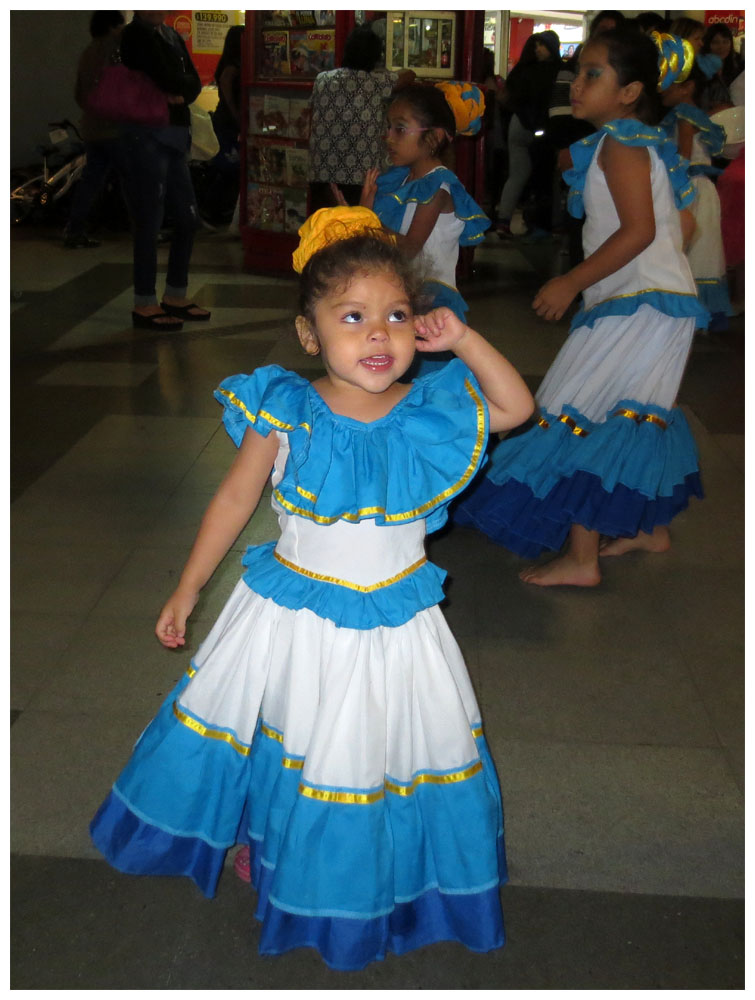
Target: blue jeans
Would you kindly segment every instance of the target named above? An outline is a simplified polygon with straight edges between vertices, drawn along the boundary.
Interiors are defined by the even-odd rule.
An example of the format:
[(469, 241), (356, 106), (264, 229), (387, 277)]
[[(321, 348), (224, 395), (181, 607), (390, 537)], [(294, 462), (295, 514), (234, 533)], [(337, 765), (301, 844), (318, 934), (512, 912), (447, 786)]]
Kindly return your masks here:
[(185, 296), (188, 285), (188, 273), (198, 219), (194, 190), (188, 168), (186, 151), (162, 143), (146, 129), (125, 131), (118, 140), (117, 149), (118, 167), (133, 226), (134, 298), (136, 307), (156, 304), (157, 240), (165, 209), (170, 213), (173, 231), (169, 254), (165, 293), (177, 297)]
[(95, 200), (101, 191), (110, 170), (115, 167), (115, 140), (97, 142), (85, 142), (86, 163), (79, 181), (75, 187), (70, 214), (65, 230), (65, 236), (69, 238), (80, 236), (84, 234), (87, 219)]

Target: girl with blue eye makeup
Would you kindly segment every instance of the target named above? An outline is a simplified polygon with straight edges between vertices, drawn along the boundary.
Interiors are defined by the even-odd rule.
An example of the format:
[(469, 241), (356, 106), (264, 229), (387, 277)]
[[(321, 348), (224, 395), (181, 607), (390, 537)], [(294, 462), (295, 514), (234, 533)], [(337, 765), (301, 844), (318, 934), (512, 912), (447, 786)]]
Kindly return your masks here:
[[(326, 373), (314, 382), (274, 365), (224, 380), (216, 393), (238, 456), (209, 506), (178, 585), (159, 616), (156, 636), (168, 650), (186, 646), (186, 622), (207, 582), (247, 522), (270, 478), (280, 539), (248, 548), (243, 560), (246, 571), (182, 679), (145, 732), (91, 826), (94, 842), (112, 865), (129, 874), (187, 874), (208, 897), (214, 894), (228, 848), (242, 842), (233, 868), (256, 888), (261, 953), (273, 955), (304, 946), (316, 948), (332, 968), (353, 970), (379, 958), (451, 939), (479, 952), (501, 947), (504, 940), (499, 888), (506, 879), (501, 796), (463, 656), (439, 608), (444, 572), (426, 560), (425, 536), (445, 524), (448, 503), (468, 484), (484, 460), (487, 433), (517, 426), (533, 411), (532, 397), (515, 369), (483, 338), (445, 308), (415, 316), (416, 279), (394, 240), (371, 211), (358, 207), (319, 210), (302, 227), (293, 266), (301, 275), (300, 341), (308, 356), (321, 358)], [(415, 346), (424, 352), (453, 351), (454, 361), (409, 385), (398, 382), (414, 358)]]
[(634, 549), (660, 553), (670, 548), (669, 521), (695, 496), (702, 496), (696, 450), (688, 424), (675, 402), (696, 326), (702, 326), (708, 314), (700, 303), (682, 243), (694, 190), (687, 173), (687, 164), (658, 122), (658, 92), (689, 73), (694, 55), (688, 44), (670, 35), (645, 36), (633, 28), (616, 28), (597, 35), (583, 47), (571, 93), (572, 115), (593, 124), (598, 132), (570, 146), (573, 166), (563, 177), (571, 186), (567, 208), (573, 216), (585, 215), (583, 234), (584, 260), (566, 274), (550, 280), (538, 291), (532, 306), (543, 319), (559, 320), (578, 293), (583, 297), (567, 338), (535, 396), (541, 410), (535, 427), (496, 446), (485, 478), (462, 500), (454, 516), (457, 523), (473, 525), (522, 556), (535, 557), (548, 548), (559, 553), (554, 560), (522, 570), (520, 578), (536, 585), (596, 586), (601, 580), (600, 556), (620, 555)]

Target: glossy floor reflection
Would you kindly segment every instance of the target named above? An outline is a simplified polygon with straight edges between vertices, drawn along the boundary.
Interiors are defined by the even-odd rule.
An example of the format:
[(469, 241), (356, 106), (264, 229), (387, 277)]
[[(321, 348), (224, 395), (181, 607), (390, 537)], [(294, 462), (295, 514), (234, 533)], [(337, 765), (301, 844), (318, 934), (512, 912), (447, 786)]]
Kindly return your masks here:
[[(733, 320), (730, 333), (697, 338), (680, 398), (700, 445), (706, 497), (674, 521), (671, 553), (606, 561), (604, 583), (597, 591), (528, 588), (516, 578), (523, 561), (471, 531), (454, 529), (431, 541), (431, 558), (449, 570), (447, 615), (467, 658), (503, 786), (511, 883), (502, 892), (510, 944), (495, 956), (472, 955), (443, 944), (351, 974), (332, 974), (307, 950), (279, 960), (258, 958), (251, 897), (228, 869), (214, 903), (178, 881), (128, 878), (108, 869), (88, 842), (87, 823), (164, 694), (176, 682), (240, 574), (240, 553), (247, 544), (275, 537), (275, 520), (264, 502), (202, 595), (184, 652), (167, 653), (152, 636), (156, 615), (182, 567), (202, 512), (233, 454), (211, 392), (222, 377), (274, 362), (313, 376), (318, 363), (300, 353), (293, 328), (296, 295), (294, 281), (243, 274), (240, 243), (225, 233), (199, 236), (190, 294), (213, 311), (213, 321), (167, 336), (130, 327), (130, 246), (126, 236), (107, 236), (99, 249), (66, 251), (49, 231), (14, 230), (11, 261), (12, 571), (12, 760), (13, 988), (47, 988), (737, 988), (742, 985), (743, 803), (743, 316)], [(556, 245), (502, 244), (492, 236), (477, 252), (475, 274), (463, 288), (473, 325), (491, 337), (535, 388), (566, 335), (567, 324), (538, 321), (528, 305), (541, 281), (564, 266)]]

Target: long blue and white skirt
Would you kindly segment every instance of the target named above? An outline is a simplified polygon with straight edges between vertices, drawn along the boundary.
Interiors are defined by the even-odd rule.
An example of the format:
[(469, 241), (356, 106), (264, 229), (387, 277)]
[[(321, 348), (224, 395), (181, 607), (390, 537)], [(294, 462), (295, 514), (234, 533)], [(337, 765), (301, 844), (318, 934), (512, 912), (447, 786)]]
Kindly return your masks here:
[(208, 897), (214, 894), (227, 850), (237, 843), (250, 844), (253, 883), (258, 893), (256, 915), (262, 922), (260, 952), (274, 955), (298, 946), (314, 946), (333, 969), (358, 969), (389, 952), (400, 953), (440, 940), (455, 940), (478, 952), (500, 947), (504, 940), (499, 887), (506, 879), (501, 798), (495, 771), (482, 731), (479, 712), (460, 651), (438, 607), (422, 611), (404, 625), (363, 630), (339, 627), (307, 610), (292, 611), (256, 594), (241, 580), (185, 676), (140, 738), (129, 762), (91, 824), (92, 840), (112, 865), (128, 874), (189, 875)]
[(689, 353), (696, 319), (669, 317), (644, 304), (632, 316), (608, 316), (571, 333), (537, 391), (540, 419), (528, 431), (505, 438), (494, 448), (486, 474), (464, 495), (453, 513), (454, 523), (476, 527), (495, 541), (522, 556), (534, 558), (547, 549), (557, 551), (562, 547), (573, 523), (612, 537), (633, 537), (640, 531), (651, 532), (656, 525), (665, 525), (688, 504), (690, 496), (702, 497), (696, 446), (684, 414), (674, 404)]

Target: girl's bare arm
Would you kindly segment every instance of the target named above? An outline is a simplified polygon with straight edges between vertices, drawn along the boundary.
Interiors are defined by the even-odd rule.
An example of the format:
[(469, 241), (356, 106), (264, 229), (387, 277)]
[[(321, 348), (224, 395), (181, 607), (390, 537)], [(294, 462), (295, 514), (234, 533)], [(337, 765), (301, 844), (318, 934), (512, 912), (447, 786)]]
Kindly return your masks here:
[(418, 347), (422, 352), (452, 350), (472, 371), (480, 384), (488, 406), (490, 431), (494, 433), (512, 429), (527, 420), (534, 410), (534, 400), (524, 381), (510, 362), (481, 335), (467, 326), (449, 308), (441, 307), (424, 316), (415, 317), (415, 327), (422, 340), (418, 341)]
[(204, 514), (197, 536), (175, 592), (169, 599), (159, 617), (155, 632), (163, 645), (172, 648), (184, 644), (186, 621), (198, 599), (200, 591), (210, 578), (253, 513), (272, 469), (278, 447), (277, 437), (273, 432), (266, 438), (248, 427), (234, 462)]
[(559, 319), (576, 295), (584, 289), (620, 269), (650, 245), (655, 237), (655, 221), (651, 189), (649, 152), (643, 147), (631, 147), (623, 145), (609, 136), (605, 140), (600, 155), (600, 163), (619, 218), (619, 226), (597, 250), (565, 275), (551, 280), (540, 289), (533, 302), (534, 309), (546, 319)]

